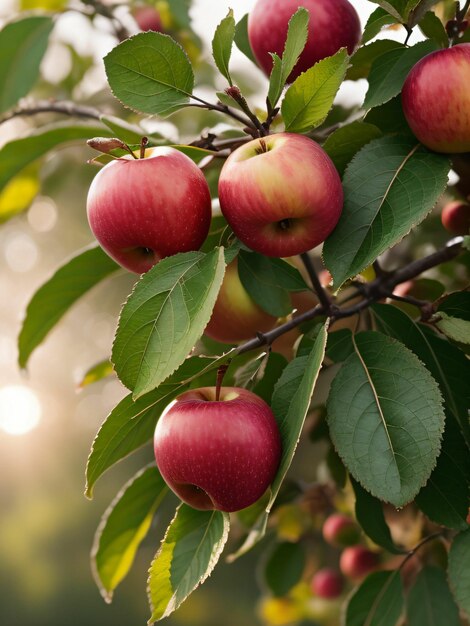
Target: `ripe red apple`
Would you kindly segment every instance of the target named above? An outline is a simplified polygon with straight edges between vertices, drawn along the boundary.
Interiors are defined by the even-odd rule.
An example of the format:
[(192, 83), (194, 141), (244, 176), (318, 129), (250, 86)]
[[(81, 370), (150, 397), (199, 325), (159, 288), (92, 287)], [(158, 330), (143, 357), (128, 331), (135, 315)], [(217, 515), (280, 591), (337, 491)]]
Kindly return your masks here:
[(223, 282), (209, 323), (205, 330), (205, 334), (217, 341), (225, 343), (237, 343), (254, 337), (257, 332), (265, 332), (276, 326), (277, 318), (270, 315), (261, 309), (251, 297), (242, 285), (238, 273), (238, 264), (236, 259), (227, 266)]
[(288, 78), (288, 82), (292, 82), (302, 73), (324, 58), (335, 54), (340, 48), (346, 47), (351, 55), (361, 39), (361, 25), (356, 9), (346, 0), (259, 0), (249, 15), (248, 26), (248, 34), (251, 47), (258, 63), (267, 76), (271, 73), (273, 62), (270, 52), (282, 56), (287, 35), (289, 20), (300, 6), (306, 8), (310, 14), (307, 43), (296, 65)]
[(349, 516), (340, 513), (336, 513), (329, 516), (325, 521), (322, 530), (323, 536), (326, 542), (333, 546), (340, 547), (349, 546), (357, 543), (360, 538), (360, 531), (355, 521)]
[(260, 398), (251, 392), (241, 388), (223, 387), (218, 401), (215, 386), (185, 392), (169, 405), (160, 418), (155, 431), (154, 448), (157, 465), (163, 477), (172, 490), (183, 500), (192, 507), (203, 510), (215, 509), (225, 511), (236, 511), (251, 505), (261, 497), (274, 478), (281, 458), (281, 442), (277, 423), (269, 406)]
[(344, 581), (340, 573), (333, 569), (329, 568), (323, 568), (314, 575), (311, 582), (312, 591), (319, 597), (327, 599), (333, 599), (339, 597), (343, 591)]
[(468, 235), (470, 230), (470, 204), (462, 201), (454, 201), (447, 204), (443, 209), (441, 215), (442, 224), (447, 231), (456, 235)]
[(403, 111), (410, 127), (420, 142), (432, 150), (445, 153), (461, 153), (470, 151), (470, 43), (464, 43), (453, 47), (436, 51), (423, 58), (412, 68), (405, 82), (402, 92)]
[(130, 155), (108, 163), (95, 177), (88, 193), (87, 204), (88, 219), (92, 232), (105, 251), (122, 266), (136, 273), (146, 272), (157, 262), (163, 258), (177, 253), (199, 249), (208, 234), (211, 217), (211, 201), (209, 189), (203, 174), (191, 159), (176, 149), (167, 147), (146, 149), (144, 159), (135, 159)]
[(346, 576), (354, 580), (361, 579), (371, 572), (376, 569), (379, 564), (379, 554), (359, 545), (356, 545), (345, 548), (340, 557), (340, 571)]
[(222, 212), (238, 238), (250, 248), (270, 257), (288, 257), (308, 251), (324, 241), (336, 226), (343, 206), (343, 190), (338, 173), (329, 157), (316, 142), (300, 134), (280, 133), (250, 141), (233, 152), (223, 166), (219, 180), (219, 198)]
[(135, 20), (141, 31), (148, 31), (163, 32), (163, 29), (160, 15), (154, 6), (146, 5), (140, 5), (136, 7), (132, 13)]

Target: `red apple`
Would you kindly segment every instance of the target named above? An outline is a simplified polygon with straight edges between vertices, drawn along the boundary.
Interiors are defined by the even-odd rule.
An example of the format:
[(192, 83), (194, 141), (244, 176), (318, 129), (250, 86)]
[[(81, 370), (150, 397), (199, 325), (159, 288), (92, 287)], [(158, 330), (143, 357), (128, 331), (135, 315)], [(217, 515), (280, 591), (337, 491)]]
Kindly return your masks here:
[(379, 564), (379, 555), (375, 552), (373, 552), (362, 546), (357, 545), (345, 548), (340, 557), (340, 571), (346, 576), (354, 580), (361, 579), (371, 572), (376, 569)]
[(221, 171), (218, 188), (221, 210), (238, 238), (250, 248), (270, 257), (288, 257), (308, 251), (324, 241), (336, 226), (343, 206), (343, 190), (338, 173), (329, 157), (316, 142), (300, 134), (280, 133), (251, 141), (240, 147), (229, 156)]
[(326, 542), (333, 546), (340, 547), (349, 546), (357, 543), (360, 538), (360, 531), (355, 521), (349, 516), (340, 513), (336, 513), (329, 516), (325, 521), (322, 530), (323, 536)]
[(339, 597), (343, 591), (344, 581), (340, 573), (333, 569), (329, 568), (325, 568), (318, 571), (313, 577), (311, 584), (312, 591), (319, 597), (327, 599), (333, 599)]
[(261, 497), (274, 478), (281, 458), (281, 442), (277, 423), (269, 406), (260, 398), (251, 392), (241, 388), (223, 387), (218, 401), (215, 386), (185, 392), (169, 405), (158, 421), (154, 439), (154, 448), (157, 465), (163, 477), (171, 489), (184, 501), (192, 507), (203, 510), (215, 509), (225, 511), (236, 511), (251, 505)]
[(141, 31), (148, 31), (163, 32), (162, 22), (158, 12), (154, 6), (146, 5), (138, 5), (132, 13), (135, 20)]
[(346, 47), (351, 55), (361, 39), (361, 26), (357, 12), (348, 0), (259, 0), (249, 15), (248, 26), (248, 34), (251, 47), (259, 64), (267, 76), (271, 73), (273, 62), (270, 52), (282, 56), (287, 35), (289, 20), (300, 6), (306, 8), (310, 14), (307, 43), (296, 65), (288, 78), (288, 82), (292, 82), (302, 73), (324, 58), (335, 54), (340, 48)]
[(178, 253), (199, 249), (208, 234), (211, 217), (211, 201), (209, 189), (203, 174), (191, 159), (176, 149), (167, 147), (146, 149), (144, 159), (134, 159), (130, 154), (108, 164), (94, 178), (88, 194), (87, 203), (88, 220), (93, 233), (104, 250), (122, 266), (136, 273), (144, 273), (161, 259)]
[(462, 201), (453, 201), (445, 206), (442, 211), (441, 216), (442, 223), (445, 229), (449, 232), (456, 235), (468, 235), (470, 230), (470, 204)]
[(423, 58), (412, 68), (405, 82), (402, 92), (403, 111), (410, 127), (421, 143), (432, 150), (445, 153), (461, 153), (470, 151), (470, 43), (464, 43), (453, 47), (436, 51)]
[(251, 297), (242, 285), (238, 273), (238, 264), (236, 259), (227, 266), (223, 282), (209, 323), (205, 330), (205, 334), (217, 341), (225, 343), (237, 343), (254, 337), (257, 332), (264, 332), (272, 329), (276, 324), (277, 318), (270, 315), (261, 309)]

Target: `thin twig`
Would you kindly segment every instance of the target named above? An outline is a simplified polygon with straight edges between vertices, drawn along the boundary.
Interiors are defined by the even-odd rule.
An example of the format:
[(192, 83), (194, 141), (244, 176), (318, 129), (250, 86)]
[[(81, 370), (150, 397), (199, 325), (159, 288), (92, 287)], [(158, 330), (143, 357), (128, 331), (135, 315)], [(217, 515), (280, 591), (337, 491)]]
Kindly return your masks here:
[(97, 110), (89, 106), (79, 105), (69, 101), (42, 100), (23, 104), (9, 112), (0, 119), (0, 125), (16, 117), (23, 116), (32, 116), (43, 113), (53, 113), (76, 117), (86, 118), (100, 120), (102, 114)]
[(326, 290), (322, 286), (317, 274), (312, 261), (308, 253), (304, 253), (300, 255), (300, 256), (306, 270), (312, 283), (312, 285), (318, 297), (320, 302), (325, 310), (325, 311), (331, 312), (332, 303), (331, 299), (329, 295)]

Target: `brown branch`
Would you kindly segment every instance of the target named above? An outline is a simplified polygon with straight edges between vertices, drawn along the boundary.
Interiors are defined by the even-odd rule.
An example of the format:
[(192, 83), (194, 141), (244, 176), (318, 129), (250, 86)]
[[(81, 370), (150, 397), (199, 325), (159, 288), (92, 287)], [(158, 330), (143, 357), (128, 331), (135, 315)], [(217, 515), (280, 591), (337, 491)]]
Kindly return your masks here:
[(321, 304), (301, 314), (265, 333), (260, 333), (254, 338), (240, 345), (236, 350), (236, 354), (243, 354), (249, 351), (265, 346), (270, 346), (274, 340), (305, 322), (310, 321), (321, 316), (326, 316), (333, 320), (354, 316), (374, 303), (388, 296), (396, 285), (417, 277), (424, 272), (458, 256), (462, 250), (463, 237), (457, 237), (449, 242), (447, 246), (426, 257), (413, 262), (406, 266), (382, 275), (369, 283), (357, 284), (358, 294), (364, 295), (363, 299), (353, 306), (342, 308), (330, 305), (326, 307)]
[(32, 103), (26, 103), (12, 110), (0, 119), (0, 125), (16, 117), (23, 116), (33, 116), (42, 113), (53, 113), (76, 117), (86, 118), (100, 120), (102, 114), (97, 110), (91, 107), (80, 105), (67, 101), (42, 100)]
[(331, 312), (332, 304), (331, 298), (327, 292), (321, 284), (313, 264), (311, 258), (308, 253), (304, 253), (300, 255), (302, 261), (311, 281), (313, 287), (317, 295), (319, 300), (323, 307), (325, 311)]

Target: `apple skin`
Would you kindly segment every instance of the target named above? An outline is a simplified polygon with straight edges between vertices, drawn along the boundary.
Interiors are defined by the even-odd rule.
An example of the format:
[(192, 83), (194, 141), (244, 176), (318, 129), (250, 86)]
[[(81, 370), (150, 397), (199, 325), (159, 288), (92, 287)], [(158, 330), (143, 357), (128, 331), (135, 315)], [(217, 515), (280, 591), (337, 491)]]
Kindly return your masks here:
[(163, 32), (162, 22), (159, 14), (155, 7), (148, 5), (139, 5), (133, 12), (133, 16), (140, 30), (146, 32), (146, 31)]
[(404, 114), (411, 129), (420, 142), (433, 151), (445, 153), (461, 153), (470, 151), (470, 43), (466, 43), (431, 53), (419, 61), (411, 70), (406, 79), (402, 92), (402, 101)]
[(251, 249), (270, 257), (289, 257), (308, 251), (324, 241), (333, 230), (341, 214), (343, 203), (343, 191), (340, 178), (330, 158), (316, 142), (302, 135), (289, 133), (280, 133), (251, 141), (235, 150), (225, 162), (220, 175), (218, 188), (221, 210), (237, 237)]
[(329, 568), (322, 568), (313, 577), (311, 583), (311, 590), (318, 596), (325, 599), (333, 599), (338, 597), (341, 595), (344, 585), (344, 580), (340, 573), (333, 569)]
[(329, 544), (336, 547), (343, 547), (352, 545), (357, 543), (360, 538), (360, 531), (355, 521), (349, 516), (339, 513), (334, 513), (325, 520), (322, 530), (324, 540)]
[(157, 465), (164, 479), (172, 490), (184, 501), (195, 509), (206, 510), (236, 511), (249, 506), (260, 498), (274, 479), (281, 457), (281, 441), (278, 427), (270, 407), (260, 398), (248, 390), (232, 387), (222, 387), (220, 395), (220, 400), (216, 402), (216, 387), (207, 387), (185, 392), (167, 407), (157, 423), (154, 440), (154, 448)]
[(146, 149), (144, 159), (135, 159), (130, 155), (109, 163), (97, 174), (92, 183), (87, 197), (87, 211), (90, 228), (101, 246), (116, 262), (132, 272), (144, 273), (163, 258), (181, 252), (198, 250), (207, 237), (211, 219), (211, 199), (209, 189), (203, 174), (191, 159), (176, 149), (167, 147)]
[(282, 56), (287, 35), (289, 20), (301, 5), (310, 12), (307, 43), (296, 65), (288, 78), (289, 83), (320, 60), (333, 55), (342, 47), (346, 47), (351, 55), (361, 39), (361, 25), (357, 12), (348, 0), (258, 0), (248, 19), (248, 35), (251, 47), (258, 63), (266, 75), (270, 75), (274, 63), (270, 53), (275, 53)]
[(452, 234), (459, 235), (468, 235), (470, 230), (470, 204), (457, 200), (446, 205), (443, 209), (441, 215), (441, 220), (445, 229)]
[(205, 330), (205, 334), (215, 340), (224, 343), (237, 343), (254, 337), (257, 332), (265, 332), (272, 329), (276, 324), (277, 318), (270, 315), (261, 309), (251, 297), (241, 283), (238, 273), (238, 264), (236, 259), (227, 266), (221, 289), (220, 290), (208, 325)]
[(364, 547), (359, 545), (356, 545), (345, 548), (340, 557), (340, 569), (343, 574), (344, 575), (353, 580), (358, 580), (363, 578), (378, 567), (379, 563), (379, 555)]

